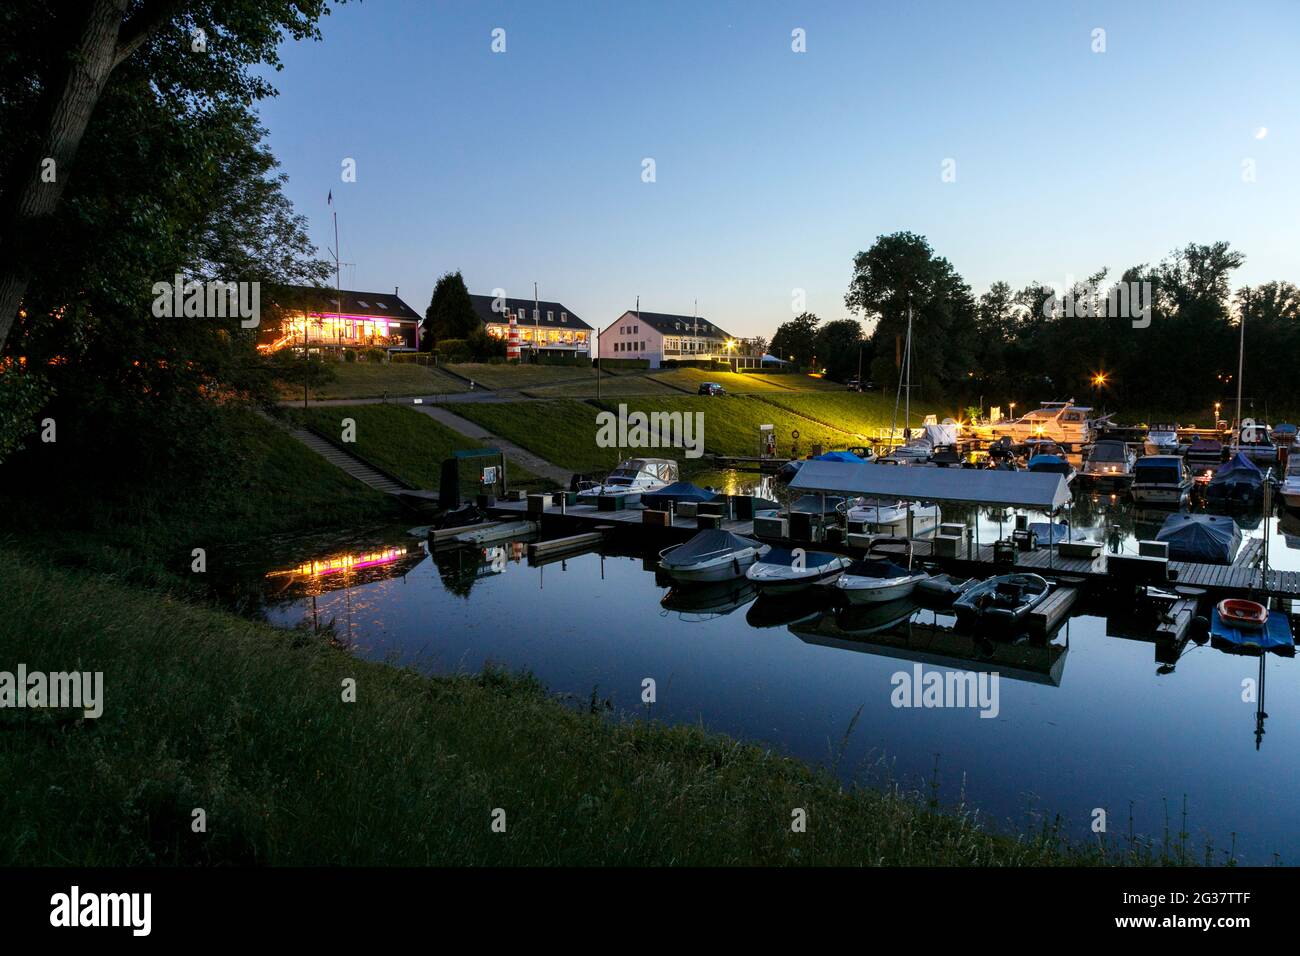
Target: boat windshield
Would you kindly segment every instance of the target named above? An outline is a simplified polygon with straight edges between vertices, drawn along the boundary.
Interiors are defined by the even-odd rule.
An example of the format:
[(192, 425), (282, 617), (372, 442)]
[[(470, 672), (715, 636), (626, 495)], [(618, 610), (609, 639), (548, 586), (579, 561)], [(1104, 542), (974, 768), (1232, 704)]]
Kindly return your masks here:
[(1119, 443), (1099, 443), (1093, 447), (1089, 457), (1091, 461), (1106, 462), (1123, 462), (1127, 456), (1127, 451), (1124, 445)]

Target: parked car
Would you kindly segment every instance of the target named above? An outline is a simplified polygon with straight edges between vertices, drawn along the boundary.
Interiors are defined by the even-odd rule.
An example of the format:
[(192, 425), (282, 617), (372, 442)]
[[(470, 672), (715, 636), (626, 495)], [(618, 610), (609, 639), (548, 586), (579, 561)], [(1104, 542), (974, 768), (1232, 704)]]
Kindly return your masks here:
[(712, 382), (704, 382), (699, 385), (698, 394), (712, 396), (721, 395), (725, 395), (726, 392), (722, 385)]
[(847, 382), (846, 386), (847, 390), (861, 392), (868, 391), (872, 391), (876, 388), (873, 381), (864, 381), (854, 378)]

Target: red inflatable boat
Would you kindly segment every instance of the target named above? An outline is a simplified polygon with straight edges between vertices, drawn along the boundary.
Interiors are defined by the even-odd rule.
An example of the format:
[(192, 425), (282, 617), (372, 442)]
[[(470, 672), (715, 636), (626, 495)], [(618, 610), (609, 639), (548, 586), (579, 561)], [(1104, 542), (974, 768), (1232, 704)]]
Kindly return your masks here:
[(1267, 623), (1269, 612), (1265, 606), (1256, 602), (1242, 599), (1225, 599), (1216, 606), (1221, 620), (1226, 624), (1240, 628), (1262, 628)]

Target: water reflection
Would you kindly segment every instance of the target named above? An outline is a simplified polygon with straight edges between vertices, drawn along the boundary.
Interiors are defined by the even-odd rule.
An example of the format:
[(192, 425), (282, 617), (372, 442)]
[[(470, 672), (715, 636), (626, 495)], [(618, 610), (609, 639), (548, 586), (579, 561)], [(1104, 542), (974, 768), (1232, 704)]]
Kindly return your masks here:
[[(338, 547), (315, 545), (298, 555), (278, 555), (238, 589), (261, 591), (255, 611), (280, 626), (345, 627), (356, 654), (440, 673), (477, 670), (489, 662), (534, 673), (554, 691), (587, 699), (594, 687), (624, 710), (639, 710), (641, 681), (652, 675), (660, 687), (653, 718), (698, 724), (820, 763), (853, 726), (838, 767), (845, 780), (863, 777), (886, 755), (896, 779), (926, 780), (941, 755), (940, 797), (954, 801), (961, 792), (991, 821), (1023, 821), (1026, 808), (1063, 816), (1075, 837), (1088, 838), (1091, 809), (1106, 806), (1112, 819), (1126, 819), (1131, 803), (1138, 831), (1160, 833), (1165, 802), (1189, 797), (1194, 833), (1223, 847), (1233, 832), (1247, 862), (1268, 862), (1275, 850), (1288, 862), (1300, 854), (1300, 835), (1292, 823), (1300, 772), (1300, 696), (1291, 661), (1272, 655), (1249, 658), (1217, 646), (1195, 627), (1178, 643), (1155, 637), (1169, 599), (1122, 605), (1110, 596), (1082, 603), (1055, 633), (1034, 640), (960, 632), (948, 610), (905, 602), (842, 611), (825, 594), (757, 597), (746, 583), (685, 590), (655, 576), (654, 553), (585, 553), (532, 562), (522, 541), (430, 553), (423, 538), (398, 529)], [(1002, 707), (995, 720), (961, 709), (900, 710), (890, 704), (891, 676), (915, 666), (1000, 674)], [(1135, 554), (1137, 538), (1150, 536), (1169, 512), (1091, 496), (1078, 498), (1070, 518), (1074, 528), (1108, 529), (1108, 551)], [(1272, 565), (1300, 571), (1300, 520), (1285, 515), (1246, 522), (1253, 537), (1269, 534)], [(953, 509), (946, 519), (977, 523), (986, 543), (1014, 513)]]

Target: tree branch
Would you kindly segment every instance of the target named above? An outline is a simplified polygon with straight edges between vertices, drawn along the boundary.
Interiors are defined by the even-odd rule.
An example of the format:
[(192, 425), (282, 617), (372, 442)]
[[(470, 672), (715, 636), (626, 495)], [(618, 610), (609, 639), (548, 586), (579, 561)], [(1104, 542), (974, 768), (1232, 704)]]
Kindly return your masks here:
[(180, 0), (154, 0), (147, 3), (123, 25), (119, 41), (116, 48), (113, 61), (113, 69), (128, 58), (178, 12), (181, 6)]

